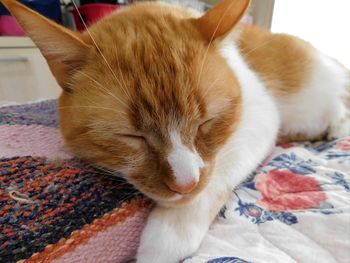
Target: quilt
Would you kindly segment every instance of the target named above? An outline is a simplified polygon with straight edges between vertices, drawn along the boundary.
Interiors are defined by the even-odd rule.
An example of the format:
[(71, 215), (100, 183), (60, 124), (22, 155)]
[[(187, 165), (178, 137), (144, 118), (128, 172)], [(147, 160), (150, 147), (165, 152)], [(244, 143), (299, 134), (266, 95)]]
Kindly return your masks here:
[(278, 262), (289, 263), (295, 262), (316, 263), (350, 262), (350, 137), (335, 141), (311, 143), (294, 143), (277, 146), (269, 158), (252, 174), (250, 179), (240, 185), (232, 194), (231, 198), (223, 208), (210, 229), (199, 249), (194, 256), (183, 261), (187, 263), (198, 263), (202, 262), (215, 263)]

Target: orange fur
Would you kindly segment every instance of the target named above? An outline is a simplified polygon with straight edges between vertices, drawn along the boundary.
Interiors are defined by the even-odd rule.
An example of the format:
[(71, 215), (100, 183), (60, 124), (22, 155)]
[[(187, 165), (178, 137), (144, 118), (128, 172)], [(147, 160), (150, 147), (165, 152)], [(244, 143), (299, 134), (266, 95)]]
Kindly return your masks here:
[[(220, 13), (212, 12), (194, 21), (194, 13), (184, 8), (155, 3), (144, 3), (136, 4), (101, 21), (82, 34), (72, 32), (59, 26), (17, 3), (7, 0), (5, 3), (16, 17), (23, 17), (18, 20), (42, 50), (59, 82), (64, 89), (59, 101), (60, 127), (67, 144), (77, 155), (88, 161), (126, 174), (129, 181), (142, 191), (156, 200), (164, 202), (176, 194), (168, 188), (176, 189), (173, 172), (166, 159), (172, 147), (169, 133), (171, 128), (181, 131), (182, 142), (190, 149), (196, 149), (206, 163), (206, 167), (201, 169), (200, 181), (191, 193), (186, 195), (178, 204), (188, 202), (205, 188), (210, 179), (216, 153), (234, 131), (241, 117), (241, 94), (238, 81), (224, 59), (220, 56), (217, 44), (208, 42), (228, 32), (232, 26), (238, 22), (250, 2), (243, 0), (238, 1), (241, 6), (230, 17), (230, 24), (225, 19), (218, 30), (207, 22)], [(52, 56), (53, 45), (58, 48), (62, 40), (67, 42), (61, 50)], [(48, 32), (47, 36), (42, 36), (40, 32)], [(28, 19), (36, 22), (35, 28)], [(73, 60), (66, 60), (70, 56), (74, 56)]]
[(250, 65), (256, 72), (260, 74), (266, 85), (277, 97), (282, 96), (288, 96), (299, 91), (307, 81), (310, 76), (315, 52), (313, 47), (308, 43), (296, 37), (285, 34), (274, 34), (264, 29), (253, 26), (244, 26), (239, 44), (243, 54)]

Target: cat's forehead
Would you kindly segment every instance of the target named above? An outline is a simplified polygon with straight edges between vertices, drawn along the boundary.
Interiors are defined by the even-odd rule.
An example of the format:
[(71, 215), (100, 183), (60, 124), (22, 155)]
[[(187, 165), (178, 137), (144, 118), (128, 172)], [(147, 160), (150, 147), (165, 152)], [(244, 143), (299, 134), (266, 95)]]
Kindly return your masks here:
[[(205, 111), (199, 90), (198, 75), (206, 46), (201, 37), (189, 21), (185, 21), (183, 12), (188, 12), (180, 9), (179, 14), (173, 14), (177, 10), (166, 5), (143, 4), (135, 6), (132, 10), (124, 11), (111, 17), (92, 27), (91, 32), (100, 49), (118, 78), (117, 85), (124, 86), (127, 90), (124, 95), (132, 107), (131, 115), (144, 118), (148, 115), (148, 119), (160, 121), (164, 119), (168, 120), (173, 118), (172, 122), (179, 122), (180, 117), (192, 118), (191, 113), (196, 118)], [(91, 62), (98, 69), (104, 69), (107, 78), (114, 79), (108, 68), (103, 66), (105, 62), (97, 51)]]
[(199, 15), (188, 9), (160, 3), (142, 3), (133, 5), (106, 18), (91, 27), (89, 31), (95, 39), (97, 43), (104, 46), (107, 42), (109, 46), (112, 42), (117, 47), (124, 51), (124, 48), (132, 49), (136, 46), (144, 46), (149, 48), (156, 47), (159, 52), (162, 48), (161, 44), (172, 43), (173, 48), (177, 47), (182, 48), (179, 46), (180, 42), (183, 48), (194, 43), (199, 39), (204, 39), (190, 20)]
[[(109, 68), (101, 55), (96, 51), (89, 66), (94, 67), (95, 76), (99, 75), (99, 82), (105, 84), (107, 89), (112, 89), (112, 93), (117, 95), (119, 99), (126, 102), (127, 106), (118, 107), (118, 109), (127, 111), (132, 123), (137, 129), (156, 130), (163, 134), (173, 129), (189, 129), (195, 127), (199, 122), (213, 106), (209, 105), (213, 96), (207, 89), (215, 88), (217, 83), (218, 85), (215, 97), (227, 97), (227, 92), (220, 92), (229, 82), (226, 77), (232, 73), (225, 73), (226, 62), (217, 59), (217, 53), (213, 44), (208, 50), (208, 43), (186, 17), (191, 15), (184, 13), (174, 14), (174, 9), (158, 5), (146, 4), (137, 6), (132, 10), (127, 10), (106, 19), (92, 27), (90, 31), (107, 61), (111, 68)], [(219, 110), (224, 103), (217, 103)], [(111, 102), (116, 103), (116, 100), (110, 97)]]
[[(196, 125), (198, 121), (205, 116), (207, 107), (202, 93), (192, 85), (183, 89), (188, 91), (184, 92), (180, 89), (185, 86), (178, 85), (175, 83), (168, 83), (169, 86), (144, 86), (134, 93), (133, 99), (130, 105), (129, 114), (132, 119), (133, 124), (139, 129), (146, 130), (155, 130), (163, 134), (175, 129), (189, 129), (188, 132), (191, 132), (191, 126)], [(148, 92), (150, 88), (153, 92)]]

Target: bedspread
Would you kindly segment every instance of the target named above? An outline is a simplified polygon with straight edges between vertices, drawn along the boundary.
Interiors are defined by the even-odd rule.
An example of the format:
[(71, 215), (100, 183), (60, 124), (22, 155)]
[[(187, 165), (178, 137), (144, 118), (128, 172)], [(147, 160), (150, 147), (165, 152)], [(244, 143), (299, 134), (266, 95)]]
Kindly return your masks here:
[(278, 146), (267, 160), (252, 174), (251, 178), (237, 188), (213, 224), (199, 249), (194, 256), (183, 262), (190, 263), (206, 262), (210, 263), (271, 262), (298, 262), (313, 263), (350, 262), (350, 136), (333, 142), (303, 143), (295, 143)]
[[(0, 108), (0, 262), (51, 262), (124, 263), (135, 255), (141, 232), (152, 205), (151, 201), (143, 197), (123, 181), (117, 180), (76, 159), (65, 149), (58, 127), (56, 101), (47, 101), (39, 103)], [(295, 143), (278, 146), (262, 165), (243, 183), (233, 191), (230, 199), (221, 210), (194, 256), (185, 259), (184, 263), (283, 262), (328, 262), (350, 262), (350, 137), (331, 142)]]

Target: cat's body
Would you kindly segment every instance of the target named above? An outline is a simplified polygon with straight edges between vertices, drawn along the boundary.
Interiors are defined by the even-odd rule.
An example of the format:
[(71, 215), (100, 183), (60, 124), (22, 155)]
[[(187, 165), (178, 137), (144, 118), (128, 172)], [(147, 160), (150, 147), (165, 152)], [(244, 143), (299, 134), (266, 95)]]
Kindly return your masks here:
[(136, 262), (155, 263), (174, 263), (192, 254), (198, 247), (212, 221), (233, 189), (253, 171), (268, 154), (279, 135), (285, 139), (294, 137), (312, 139), (328, 133), (330, 137), (340, 137), (349, 134), (349, 118), (346, 103), (350, 79), (348, 72), (337, 63), (321, 54), (302, 40), (287, 35), (274, 35), (261, 29), (242, 26), (237, 32), (233, 30), (249, 5), (249, 0), (225, 0), (202, 17), (190, 10), (157, 3), (145, 3), (128, 8), (105, 19), (83, 34), (73, 33), (54, 24), (10, 0), (3, 0), (38, 45), (47, 59), (52, 71), (64, 90), (60, 100), (60, 118), (62, 132), (69, 147), (82, 158), (112, 170), (122, 172), (126, 179), (158, 204), (151, 213), (142, 236)]
[(276, 101), (281, 120), (280, 135), (289, 140), (306, 140), (322, 138), (327, 135), (329, 139), (342, 137), (350, 133), (348, 118), (348, 105), (350, 86), (350, 72), (337, 62), (318, 51), (308, 43), (293, 36), (282, 34), (273, 34), (261, 28), (246, 27), (243, 31), (239, 44), (242, 54), (249, 65), (262, 79), (266, 88), (272, 93)]

